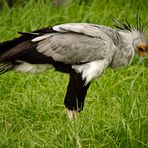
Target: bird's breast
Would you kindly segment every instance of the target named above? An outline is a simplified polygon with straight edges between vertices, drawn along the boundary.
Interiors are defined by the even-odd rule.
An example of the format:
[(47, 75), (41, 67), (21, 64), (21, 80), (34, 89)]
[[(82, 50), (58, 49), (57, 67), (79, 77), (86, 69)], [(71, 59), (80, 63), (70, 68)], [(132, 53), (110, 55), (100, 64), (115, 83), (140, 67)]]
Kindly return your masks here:
[(132, 50), (126, 49), (122, 49), (124, 50), (117, 50), (114, 56), (113, 57), (112, 61), (110, 65), (110, 67), (114, 68), (118, 68), (128, 65), (132, 60), (134, 55), (134, 51)]

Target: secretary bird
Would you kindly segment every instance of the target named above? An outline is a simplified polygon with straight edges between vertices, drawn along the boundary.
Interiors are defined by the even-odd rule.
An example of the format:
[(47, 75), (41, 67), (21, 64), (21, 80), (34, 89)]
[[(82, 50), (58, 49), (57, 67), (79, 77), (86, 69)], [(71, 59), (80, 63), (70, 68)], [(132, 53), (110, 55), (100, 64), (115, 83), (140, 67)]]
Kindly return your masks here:
[(70, 77), (69, 84), (68, 84), (64, 102), (66, 107), (68, 111), (69, 118), (74, 117), (76, 112), (79, 112), (83, 109), (85, 97), (90, 84), (97, 77), (102, 75), (104, 71), (107, 67), (116, 68), (129, 64), (132, 60), (135, 53), (141, 57), (145, 57), (148, 53), (148, 42), (144, 34), (144, 27), (140, 25), (138, 20), (137, 22), (137, 27), (131, 26), (127, 21), (124, 23), (114, 20), (116, 24), (117, 29), (113, 29), (113, 28), (102, 25), (91, 24), (87, 23), (71, 23), (59, 25), (54, 26), (45, 28), (31, 32), (18, 32), (21, 36), (8, 41), (4, 42), (0, 44), (0, 72), (1, 74), (13, 69), (14, 70), (24, 72), (33, 72), (31, 73), (41, 72), (51, 67), (52, 66), (58, 71), (66, 73), (69, 73)]

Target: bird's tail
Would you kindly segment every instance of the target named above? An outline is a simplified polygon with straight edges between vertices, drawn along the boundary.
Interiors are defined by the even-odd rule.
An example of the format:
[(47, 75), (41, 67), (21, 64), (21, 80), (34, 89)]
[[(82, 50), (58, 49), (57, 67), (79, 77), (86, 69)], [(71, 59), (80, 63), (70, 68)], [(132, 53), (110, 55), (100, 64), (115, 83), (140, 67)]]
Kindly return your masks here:
[(18, 62), (17, 62), (15, 58), (16, 58), (17, 54), (18, 54), (23, 51), (24, 47), (27, 48), (30, 46), (30, 39), (34, 38), (33, 37), (24, 35), (21, 35), (20, 37), (12, 39), (13, 40), (9, 40), (2, 43), (0, 43), (0, 75), (12, 69), (17, 65), (20, 63)]
[(16, 46), (17, 42), (15, 42), (19, 39), (15, 39), (1, 43), (0, 44), (0, 75), (14, 68), (15, 66), (15, 65), (11, 60), (7, 60), (4, 55), (8, 52), (6, 51), (8, 51), (15, 46)]
[[(37, 42), (32, 42), (32, 39), (37, 38), (35, 37), (41, 36), (47, 33), (52, 33), (56, 32), (51, 28), (47, 27), (31, 32), (18, 32), (21, 36), (17, 38), (0, 43), (0, 74), (5, 73), (5, 72), (14, 68), (22, 64), (22, 61), (35, 64), (40, 64), (51, 63), (52, 59), (51, 59), (47, 57), (42, 54), (38, 53), (36, 49), (35, 51), (37, 44)], [(39, 62), (43, 61), (42, 62), (42, 63)], [(26, 66), (26, 63), (25, 64)]]
[(0, 75), (14, 68), (15, 66), (15, 64), (13, 64), (10, 62), (3, 62), (5, 63), (0, 63)]

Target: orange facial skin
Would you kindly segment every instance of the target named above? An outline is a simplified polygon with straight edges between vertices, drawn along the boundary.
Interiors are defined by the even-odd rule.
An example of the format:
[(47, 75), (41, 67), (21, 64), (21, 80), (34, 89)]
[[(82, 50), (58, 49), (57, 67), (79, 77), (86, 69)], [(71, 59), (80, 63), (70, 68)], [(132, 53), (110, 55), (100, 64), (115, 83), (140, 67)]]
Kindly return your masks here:
[(148, 55), (148, 44), (144, 42), (141, 42), (138, 46), (138, 55), (142, 57), (144, 57)]

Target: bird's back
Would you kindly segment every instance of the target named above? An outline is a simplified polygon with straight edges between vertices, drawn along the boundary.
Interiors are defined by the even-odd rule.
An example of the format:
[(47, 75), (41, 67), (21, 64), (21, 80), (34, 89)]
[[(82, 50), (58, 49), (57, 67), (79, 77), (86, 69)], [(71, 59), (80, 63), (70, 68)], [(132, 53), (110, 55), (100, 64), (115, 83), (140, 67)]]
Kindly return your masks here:
[(23, 34), (19, 37), (5, 42), (0, 44), (0, 56), (1, 70), (6, 66), (2, 63), (9, 63), (10, 67), (15, 67), (19, 62), (17, 61), (23, 61), (28, 62), (32, 64), (43, 64), (47, 63), (50, 64), (53, 62), (59, 62), (67, 65), (80, 64), (89, 62), (102, 59), (107, 58), (114, 53), (113, 46), (117, 45), (118, 40), (117, 35), (117, 31), (108, 27), (101, 25), (90, 24), (84, 23), (72, 23), (68, 24), (64, 24), (38, 30), (34, 31), (30, 33), (20, 33)]

